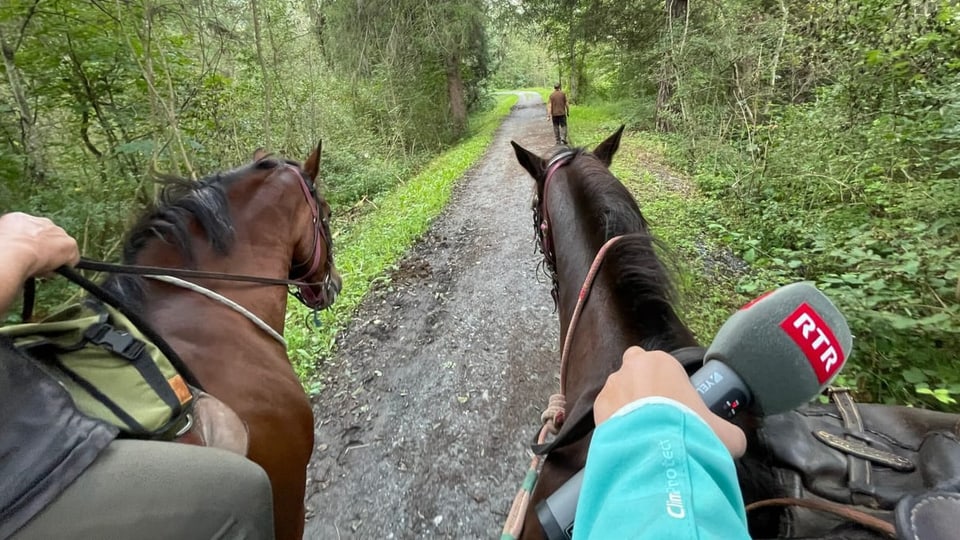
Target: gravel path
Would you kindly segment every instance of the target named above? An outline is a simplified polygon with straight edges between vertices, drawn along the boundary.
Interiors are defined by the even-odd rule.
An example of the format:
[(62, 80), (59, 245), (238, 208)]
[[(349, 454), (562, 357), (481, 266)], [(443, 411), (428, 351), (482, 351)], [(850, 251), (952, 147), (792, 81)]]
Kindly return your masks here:
[(559, 357), (557, 319), (545, 280), (535, 271), (540, 258), (534, 251), (531, 200), (534, 184), (517, 163), (509, 143), (512, 138), (534, 151), (545, 152), (553, 140), (541, 98), (536, 93), (523, 93), (484, 157), (460, 182), (447, 209), (399, 265), (398, 269), (369, 295), (340, 341), (339, 354), (324, 367), (332, 381), (314, 400), (316, 448), (308, 475), (306, 539), (440, 538), (496, 538), (528, 462), (524, 450), (537, 427), (540, 410), (557, 385)]

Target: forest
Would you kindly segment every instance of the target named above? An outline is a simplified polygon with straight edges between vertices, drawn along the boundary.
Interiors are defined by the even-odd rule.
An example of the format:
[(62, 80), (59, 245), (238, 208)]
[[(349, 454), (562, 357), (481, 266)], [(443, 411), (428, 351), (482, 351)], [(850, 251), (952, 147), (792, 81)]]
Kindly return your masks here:
[[(0, 7), (0, 212), (18, 210), (51, 217), (79, 239), (84, 256), (116, 261), (124, 227), (159, 192), (158, 174), (194, 179), (246, 163), (260, 146), (300, 160), (323, 139), (322, 176), (333, 211), (338, 261), (349, 285), (336, 309), (323, 315), (323, 332), (304, 330), (305, 313), (291, 310), (287, 332), (292, 354), (308, 390), (354, 306), (440, 211), (454, 182), (483, 152), (500, 118), (509, 113), (511, 89), (547, 89), (559, 81), (570, 96), (572, 143), (585, 144), (587, 131), (627, 124), (627, 151), (656, 153), (658, 161), (690, 180), (695, 193), (663, 203), (638, 197), (678, 223), (687, 236), (667, 238), (681, 256), (708, 240), (729, 249), (747, 270), (705, 280), (701, 260), (679, 265), (689, 318), (699, 320), (701, 334), (708, 336), (732, 309), (765, 290), (797, 280), (814, 280), (844, 311), (856, 336), (855, 358), (841, 380), (866, 399), (955, 410), (960, 394), (960, 114), (960, 7), (946, 0), (725, 0), (705, 4), (677, 0), (5, 0)], [(43, 289), (43, 305), (53, 306), (70, 294), (53, 286)], [(398, 235), (382, 233), (388, 222)]]

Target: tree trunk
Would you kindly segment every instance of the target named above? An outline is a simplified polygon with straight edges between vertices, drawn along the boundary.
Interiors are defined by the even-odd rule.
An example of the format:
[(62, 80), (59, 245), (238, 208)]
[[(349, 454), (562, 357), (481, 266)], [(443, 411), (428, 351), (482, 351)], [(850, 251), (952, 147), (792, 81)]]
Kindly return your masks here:
[(559, 49), (556, 53), (556, 61), (557, 71), (558, 75), (556, 81), (549, 85), (552, 87), (555, 84), (562, 84), (563, 76), (563, 63)]
[(325, 39), (326, 21), (324, 10), (324, 0), (320, 0), (316, 2), (308, 0), (306, 3), (311, 22), (320, 53), (325, 65), (330, 65)]
[(662, 60), (655, 112), (655, 122), (657, 130), (663, 132), (672, 131), (674, 127), (671, 118), (677, 112), (677, 108), (672, 102), (673, 95), (675, 88), (675, 71), (673, 63), (674, 49), (673, 35), (675, 21), (685, 18), (687, 13), (687, 0), (666, 0), (665, 9), (669, 47)]
[(575, 47), (576, 43), (573, 34), (573, 30), (571, 27), (568, 43), (568, 57), (570, 65), (569, 74), (569, 98), (571, 103), (577, 103), (579, 99), (579, 88), (580, 70), (578, 65)]
[(465, 99), (465, 89), (460, 70), (460, 59), (458, 54), (455, 53), (447, 56), (446, 67), (447, 84), (450, 103), (450, 109), (456, 138), (461, 136), (466, 132), (467, 118), (467, 109)]
[(580, 82), (582, 75), (581, 67), (575, 58), (571, 63), (569, 87), (569, 95), (571, 103), (578, 103), (580, 100)]
[(27, 177), (31, 178), (42, 183), (46, 177), (46, 169), (43, 148), (36, 127), (36, 120), (24, 89), (19, 70), (15, 63), (15, 52), (13, 46), (7, 40), (2, 27), (0, 27), (0, 51), (2, 55), (6, 74), (15, 102), (15, 109), (19, 117), (21, 145), (23, 149)]
[(780, 6), (782, 17), (781, 29), (778, 41), (777, 46), (774, 52), (770, 70), (770, 87), (771, 97), (775, 94), (776, 90), (777, 72), (779, 60), (788, 27), (789, 11), (787, 6), (784, 0), (780, 0)]
[[(169, 142), (175, 144), (175, 148), (167, 154), (170, 165), (175, 174), (181, 174), (183, 166), (191, 177), (196, 179), (196, 172), (193, 167), (181, 135), (177, 116), (178, 108), (178, 100), (164, 52), (160, 46), (161, 41), (153, 42), (154, 19), (159, 12), (149, 1), (144, 0), (142, 20), (137, 21), (137, 25), (128, 34), (123, 25), (122, 19), (117, 18), (121, 31), (146, 83), (156, 130), (161, 136), (169, 136)], [(166, 99), (161, 93), (159, 85), (163, 83), (154, 65), (155, 58), (159, 59), (161, 67), (165, 73), (166, 88), (168, 95)], [(165, 145), (155, 145), (151, 159), (152, 164), (155, 168)], [(131, 35), (136, 35), (140, 42), (140, 47), (134, 46)], [(154, 184), (154, 197), (158, 195), (161, 188), (159, 184)]]
[[(90, 109), (92, 109), (102, 132), (108, 141), (110, 153), (117, 148), (121, 143), (101, 105), (101, 97), (97, 96), (82, 63), (76, 54), (73, 41), (67, 36), (67, 47), (66, 56), (70, 59), (77, 82), (75, 99), (80, 103), (86, 102)], [(88, 108), (84, 107), (81, 113), (81, 137), (86, 147), (95, 157), (102, 171), (104, 155), (94, 144), (89, 136), (90, 121)], [(116, 156), (122, 170), (132, 178), (137, 176), (138, 168), (136, 162), (131, 156), (121, 153)], [(125, 138), (124, 143), (130, 141)]]
[(263, 128), (264, 130), (264, 143), (266, 148), (271, 148), (271, 112), (272, 94), (270, 81), (270, 77), (263, 50), (259, 10), (257, 0), (250, 0), (250, 4), (253, 21), (256, 49), (258, 61), (260, 65), (263, 82), (264, 94)]
[(661, 65), (661, 70), (656, 102), (655, 115), (656, 115), (655, 122), (657, 131), (664, 132), (669, 132), (673, 131), (673, 124), (670, 118), (669, 104), (673, 93), (673, 70), (669, 53), (664, 58)]

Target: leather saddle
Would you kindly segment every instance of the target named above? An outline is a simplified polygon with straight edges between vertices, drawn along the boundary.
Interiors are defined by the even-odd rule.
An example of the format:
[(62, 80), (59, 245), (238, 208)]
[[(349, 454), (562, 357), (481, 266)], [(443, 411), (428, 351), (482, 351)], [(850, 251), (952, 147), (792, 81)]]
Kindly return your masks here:
[(907, 407), (855, 403), (848, 390), (835, 388), (829, 390), (830, 404), (810, 404), (791, 412), (761, 418), (759, 429), (749, 433), (748, 454), (738, 461), (741, 487), (748, 504), (751, 533), (754, 538), (836, 539), (895, 538), (903, 540), (955, 540), (960, 533), (960, 415)]
[(183, 433), (176, 438), (174, 442), (224, 449), (246, 457), (249, 445), (249, 434), (247, 425), (234, 410), (215, 397), (205, 392), (194, 389), (194, 399), (193, 410), (189, 413), (189, 422), (185, 428)]

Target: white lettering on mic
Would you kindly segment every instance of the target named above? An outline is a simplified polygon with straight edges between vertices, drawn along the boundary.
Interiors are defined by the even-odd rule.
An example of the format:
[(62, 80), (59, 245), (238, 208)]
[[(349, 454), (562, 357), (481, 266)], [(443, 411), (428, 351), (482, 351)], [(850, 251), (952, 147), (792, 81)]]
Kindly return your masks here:
[(709, 389), (724, 380), (724, 378), (720, 372), (713, 372), (707, 379), (702, 382), (697, 386), (697, 390), (701, 395), (705, 395)]
[[(819, 353), (820, 360), (827, 372), (830, 372), (839, 359), (835, 346), (831, 343), (829, 338), (808, 313), (803, 312), (799, 315), (793, 323), (794, 328), (799, 329), (804, 339), (808, 341), (813, 351)], [(811, 334), (816, 334), (815, 338), (811, 340)]]
[(683, 519), (686, 515), (685, 506), (681, 491), (682, 484), (683, 480), (682, 475), (678, 470), (678, 464), (674, 456), (670, 440), (664, 439), (659, 442), (662, 457), (661, 464), (664, 468), (664, 473), (666, 481), (666, 490), (667, 498), (665, 502), (665, 507), (668, 515), (673, 518), (678, 519)]

